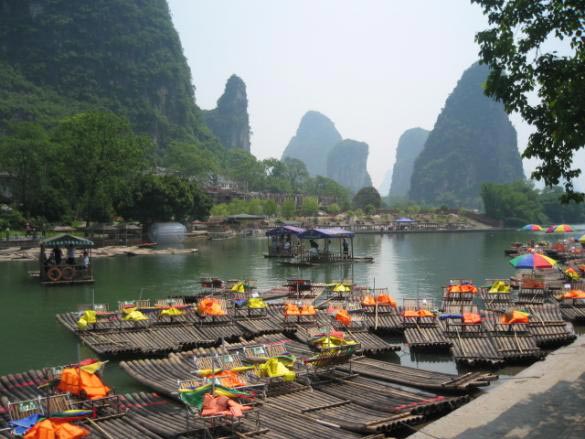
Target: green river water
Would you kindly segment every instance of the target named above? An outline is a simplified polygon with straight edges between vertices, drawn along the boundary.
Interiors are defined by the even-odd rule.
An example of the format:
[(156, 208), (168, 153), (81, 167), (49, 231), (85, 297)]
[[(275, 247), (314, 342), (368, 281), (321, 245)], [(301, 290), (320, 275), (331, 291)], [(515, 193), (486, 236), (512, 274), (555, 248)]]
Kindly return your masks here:
[[(356, 283), (387, 287), (396, 298), (415, 295), (441, 297), (441, 287), (451, 278), (469, 278), (480, 283), (486, 278), (507, 277), (514, 271), (504, 255), (504, 250), (513, 240), (539, 239), (543, 236), (510, 231), (463, 233), (430, 233), (395, 235), (360, 235), (355, 238), (355, 255), (374, 256), (374, 263), (341, 264), (300, 269), (280, 265), (277, 260), (263, 258), (267, 245), (266, 238), (239, 238), (220, 241), (196, 241), (192, 245), (200, 250), (194, 254), (103, 258), (92, 260), (96, 282), (93, 286), (47, 288), (39, 286), (36, 281), (27, 277), (27, 271), (37, 268), (33, 263), (10, 262), (0, 263), (0, 297), (1, 302), (0, 334), (3, 348), (0, 363), (0, 375), (73, 362), (93, 355), (89, 349), (78, 344), (76, 337), (58, 324), (55, 314), (76, 309), (78, 303), (91, 303), (94, 294), (96, 303), (116, 304), (118, 300), (137, 298), (141, 295), (145, 298), (156, 298), (176, 294), (188, 294), (199, 289), (198, 283), (200, 275), (212, 275), (224, 278), (245, 278), (256, 279), (260, 289), (281, 285), (287, 277), (299, 276), (317, 281), (330, 281), (353, 278)], [(455, 373), (457, 368), (447, 355), (412, 355), (405, 346), (401, 352), (387, 354), (384, 358), (392, 362)], [(106, 369), (106, 380), (120, 392), (141, 388), (113, 363)]]

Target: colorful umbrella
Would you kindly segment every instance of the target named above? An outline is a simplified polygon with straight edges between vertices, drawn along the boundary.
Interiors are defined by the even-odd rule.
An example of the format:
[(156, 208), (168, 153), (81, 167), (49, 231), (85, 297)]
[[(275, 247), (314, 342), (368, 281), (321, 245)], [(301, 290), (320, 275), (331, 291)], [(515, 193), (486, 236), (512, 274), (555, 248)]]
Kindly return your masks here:
[(527, 224), (520, 229), (523, 231), (541, 231), (543, 230), (541, 226), (536, 224)]
[(555, 229), (558, 226), (553, 224), (554, 225), (549, 226), (546, 230), (546, 233), (553, 233)]
[(558, 262), (551, 258), (541, 254), (535, 253), (528, 253), (516, 257), (510, 260), (511, 265), (518, 269), (528, 269), (547, 268), (551, 268)]
[[(562, 224), (557, 226), (552, 226), (547, 229), (547, 233), (565, 233), (573, 232), (573, 231), (572, 227), (566, 224)], [(550, 230), (551, 228), (553, 229), (549, 232), (549, 228)]]
[(585, 244), (585, 234), (579, 238), (578, 241), (583, 244)]

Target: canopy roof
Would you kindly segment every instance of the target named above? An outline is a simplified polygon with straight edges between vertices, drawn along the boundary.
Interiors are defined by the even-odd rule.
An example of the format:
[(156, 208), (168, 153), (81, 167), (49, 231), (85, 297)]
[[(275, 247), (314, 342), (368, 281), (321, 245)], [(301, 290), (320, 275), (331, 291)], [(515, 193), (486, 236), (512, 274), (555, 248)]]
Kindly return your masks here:
[(301, 233), (305, 232), (305, 229), (298, 227), (289, 225), (285, 225), (285, 226), (278, 227), (271, 229), (266, 232), (266, 236), (279, 236), (291, 234), (292, 235), (298, 235)]
[(408, 222), (408, 223), (412, 222), (416, 222), (416, 221), (410, 218), (404, 217), (402, 217), (398, 219), (394, 222)]
[(231, 215), (226, 218), (229, 220), (261, 220), (265, 219), (265, 216), (257, 215), (253, 215), (245, 213), (241, 213), (239, 214)]
[(345, 229), (341, 228), (316, 228), (314, 229), (310, 229), (303, 232), (297, 236), (301, 239), (315, 239), (338, 238), (350, 238), (354, 236), (354, 233)]
[(39, 242), (41, 245), (47, 247), (67, 247), (71, 245), (76, 248), (88, 248), (94, 246), (94, 242), (88, 239), (83, 238), (79, 237), (69, 234), (61, 234), (54, 237), (48, 238)]

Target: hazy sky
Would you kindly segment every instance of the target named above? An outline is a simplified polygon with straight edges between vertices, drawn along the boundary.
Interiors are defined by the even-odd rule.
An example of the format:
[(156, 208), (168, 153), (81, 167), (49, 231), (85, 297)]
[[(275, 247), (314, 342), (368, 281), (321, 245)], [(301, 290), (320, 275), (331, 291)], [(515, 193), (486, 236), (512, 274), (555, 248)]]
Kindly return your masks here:
[[(474, 34), (488, 25), (478, 6), (466, 0), (169, 0), (172, 16), (192, 72), (198, 106), (205, 109), (214, 108), (228, 77), (235, 72), (247, 84), (253, 153), (257, 158), (280, 157), (306, 110), (320, 111), (332, 120), (343, 137), (367, 142), (370, 147), (368, 169), (375, 185), (379, 186), (386, 172), (394, 164), (397, 139), (407, 129), (418, 126), (431, 130), (445, 102), (464, 70), (477, 60), (478, 48), (474, 42)], [(518, 132), (519, 149), (523, 151), (530, 129), (517, 117), (511, 119)], [(525, 171), (529, 172), (535, 164), (524, 162)]]

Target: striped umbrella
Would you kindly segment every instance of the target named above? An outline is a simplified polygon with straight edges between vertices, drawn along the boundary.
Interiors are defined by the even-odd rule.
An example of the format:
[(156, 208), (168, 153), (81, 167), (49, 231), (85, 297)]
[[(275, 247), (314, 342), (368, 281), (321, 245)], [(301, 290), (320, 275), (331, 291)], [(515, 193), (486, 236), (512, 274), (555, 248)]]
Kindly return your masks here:
[(537, 253), (527, 253), (516, 257), (510, 260), (510, 264), (519, 269), (531, 269), (546, 268), (550, 268), (557, 264), (557, 261), (547, 256)]
[(543, 230), (541, 226), (536, 224), (527, 224), (520, 229), (523, 231), (541, 231)]
[(573, 232), (573, 231), (572, 227), (566, 224), (560, 224), (562, 225), (553, 226), (549, 227), (546, 232), (549, 233), (566, 233)]

